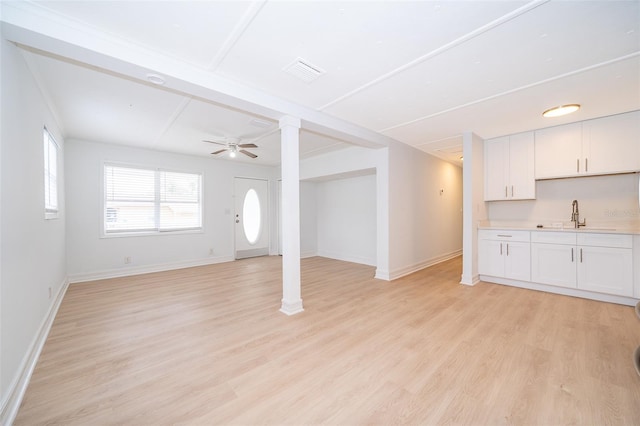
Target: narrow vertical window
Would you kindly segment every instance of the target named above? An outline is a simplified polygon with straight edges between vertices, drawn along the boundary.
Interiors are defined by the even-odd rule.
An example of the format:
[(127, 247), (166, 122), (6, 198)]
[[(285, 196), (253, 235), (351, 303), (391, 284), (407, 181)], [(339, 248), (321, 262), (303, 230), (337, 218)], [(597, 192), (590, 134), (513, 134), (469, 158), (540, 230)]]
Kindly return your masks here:
[(45, 215), (46, 219), (58, 218), (58, 192), (57, 169), (57, 159), (58, 145), (52, 136), (45, 127), (43, 132), (44, 152), (44, 193)]

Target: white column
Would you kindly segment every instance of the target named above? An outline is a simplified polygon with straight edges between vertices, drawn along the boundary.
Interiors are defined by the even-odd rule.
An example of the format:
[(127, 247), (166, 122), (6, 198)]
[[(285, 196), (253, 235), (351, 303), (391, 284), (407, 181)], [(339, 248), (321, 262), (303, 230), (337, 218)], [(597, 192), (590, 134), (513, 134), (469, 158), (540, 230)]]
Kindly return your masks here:
[(281, 158), (282, 190), (281, 211), (282, 219), (283, 297), (280, 311), (288, 315), (296, 314), (303, 311), (303, 306), (301, 296), (300, 265), (300, 213), (299, 190), (299, 139), (300, 119), (286, 115), (279, 122), (281, 133)]
[(478, 247), (477, 234), (478, 222), (486, 220), (486, 208), (484, 200), (484, 161), (483, 140), (478, 136), (470, 132), (464, 132), (463, 137), (463, 236), (463, 269), (460, 284), (473, 285), (479, 282), (478, 267)]

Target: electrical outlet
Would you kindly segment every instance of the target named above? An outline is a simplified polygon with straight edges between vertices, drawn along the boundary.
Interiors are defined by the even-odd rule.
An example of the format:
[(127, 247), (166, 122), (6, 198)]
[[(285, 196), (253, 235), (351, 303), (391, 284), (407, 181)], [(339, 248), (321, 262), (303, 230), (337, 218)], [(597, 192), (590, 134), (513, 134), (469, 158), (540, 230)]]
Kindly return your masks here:
[(131, 258), (130, 256), (126, 256), (124, 259), (124, 263), (126, 264), (130, 264), (131, 262)]

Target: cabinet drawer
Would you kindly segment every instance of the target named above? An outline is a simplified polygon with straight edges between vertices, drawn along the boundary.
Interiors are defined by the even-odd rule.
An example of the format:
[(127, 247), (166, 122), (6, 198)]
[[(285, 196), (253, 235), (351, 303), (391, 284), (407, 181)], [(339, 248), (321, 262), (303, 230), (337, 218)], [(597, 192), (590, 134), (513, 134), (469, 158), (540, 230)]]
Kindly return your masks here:
[(478, 230), (478, 238), (480, 239), (491, 240), (508, 241), (529, 242), (530, 240), (530, 231), (519, 231), (497, 230)]
[(572, 245), (576, 245), (576, 234), (573, 232), (555, 232), (552, 231), (548, 232), (531, 232), (531, 242), (537, 243), (560, 244)]
[(590, 233), (577, 233), (577, 244), (583, 246), (607, 247), (618, 248), (632, 248), (632, 236), (625, 234), (612, 234)]

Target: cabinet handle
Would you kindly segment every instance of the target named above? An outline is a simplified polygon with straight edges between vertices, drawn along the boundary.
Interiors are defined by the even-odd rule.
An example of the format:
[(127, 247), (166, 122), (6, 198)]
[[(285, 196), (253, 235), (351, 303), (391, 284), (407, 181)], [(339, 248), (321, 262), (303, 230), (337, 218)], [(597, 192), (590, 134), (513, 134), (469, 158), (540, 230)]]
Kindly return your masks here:
[(500, 243), (500, 255), (504, 254), (503, 253), (502, 247), (502, 243)]
[(509, 197), (508, 196), (507, 188), (509, 187), (505, 186), (505, 198)]
[(588, 172), (588, 158), (585, 158), (585, 171)]
[(573, 264), (574, 261), (574, 248), (571, 248), (571, 260)]
[(576, 172), (579, 172), (579, 159), (577, 159), (577, 168)]
[(584, 262), (583, 261), (583, 250), (581, 247), (580, 252), (580, 263)]
[(506, 253), (508, 257), (509, 255), (509, 245), (507, 242), (506, 247)]
[(512, 235), (502, 234), (498, 234), (498, 237), (508, 237), (508, 238), (512, 237)]
[(514, 193), (514, 187), (512, 184), (511, 189), (511, 196), (513, 199)]

